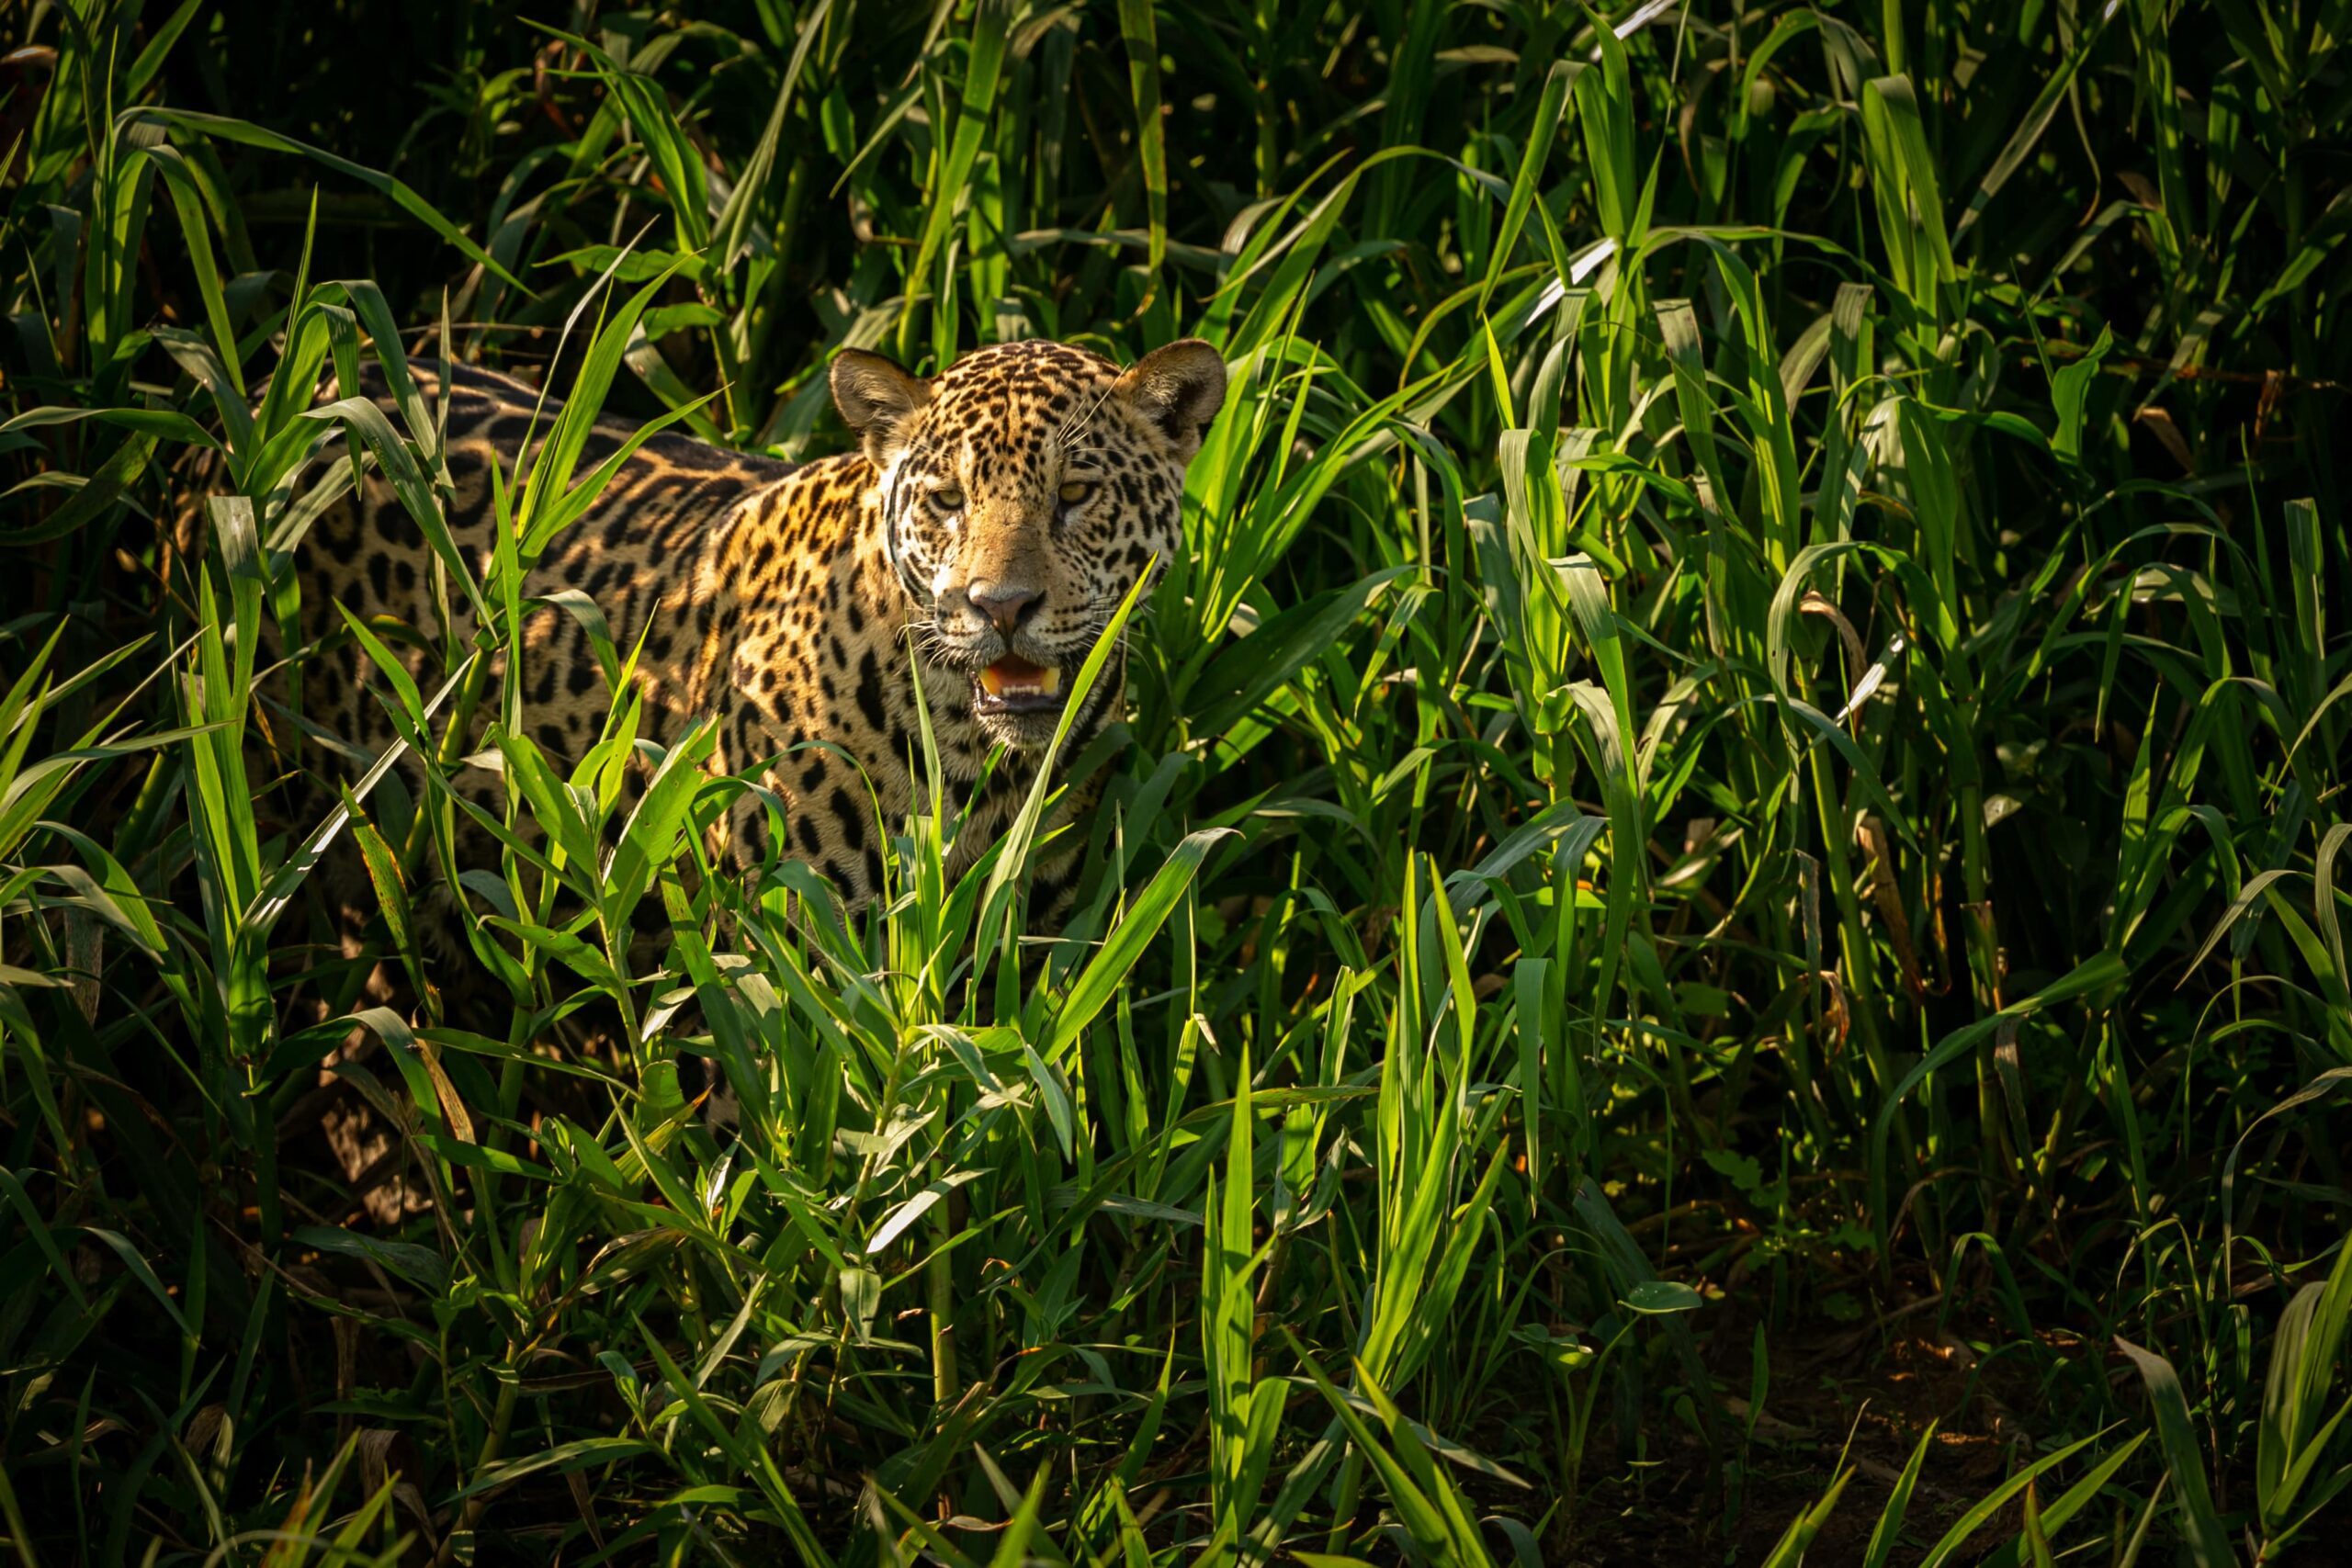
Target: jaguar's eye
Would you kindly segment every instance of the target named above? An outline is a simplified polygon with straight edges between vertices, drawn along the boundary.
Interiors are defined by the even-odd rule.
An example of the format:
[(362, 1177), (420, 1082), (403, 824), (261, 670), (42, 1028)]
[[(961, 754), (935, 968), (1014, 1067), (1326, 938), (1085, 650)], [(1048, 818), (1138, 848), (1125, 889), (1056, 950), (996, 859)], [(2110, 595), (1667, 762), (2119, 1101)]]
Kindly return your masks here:
[(1059, 487), (1058, 497), (1065, 505), (1077, 505), (1082, 503), (1092, 496), (1095, 487), (1091, 481), (1072, 480), (1064, 483)]
[(932, 503), (942, 511), (951, 513), (960, 512), (965, 506), (965, 495), (960, 490), (950, 487), (933, 491), (930, 497)]

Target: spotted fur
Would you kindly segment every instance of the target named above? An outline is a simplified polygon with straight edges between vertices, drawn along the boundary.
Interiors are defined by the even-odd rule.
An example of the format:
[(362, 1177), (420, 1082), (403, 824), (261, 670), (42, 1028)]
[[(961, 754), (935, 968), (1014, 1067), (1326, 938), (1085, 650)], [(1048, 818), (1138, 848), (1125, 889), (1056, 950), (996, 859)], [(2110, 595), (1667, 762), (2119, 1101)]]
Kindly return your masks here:
[[(717, 720), (716, 773), (752, 771), (785, 807), (779, 843), (764, 804), (747, 794), (731, 811), (723, 851), (743, 870), (780, 854), (816, 866), (855, 908), (881, 888), (884, 846), (876, 828), (923, 804), (914, 676), (919, 672), (952, 809), (972, 807), (956, 855), (966, 865), (1007, 826), (1059, 716), (1059, 703), (990, 710), (980, 672), (1002, 660), (1058, 672), (1065, 691), (1129, 587), (1178, 550), (1183, 471), (1225, 394), (1225, 367), (1208, 345), (1189, 340), (1158, 350), (1129, 369), (1064, 344), (1014, 343), (977, 351), (927, 379), (867, 353), (844, 352), (832, 367), (832, 389), (859, 449), (796, 467), (664, 434), (648, 440), (541, 561), (525, 592), (582, 591), (600, 607), (623, 651), (645, 637), (636, 676), (646, 739), (667, 744), (706, 716)], [(297, 554), (308, 637), (337, 630), (334, 604), (403, 624), (434, 643), (441, 625), (431, 550), (389, 487), (375, 479), (322, 517)], [(451, 533), (482, 571), (493, 549), (491, 467), (514, 472), (515, 453), (552, 415), (537, 392), (500, 376), (463, 368), (446, 389)], [(526, 620), (519, 673), (525, 730), (563, 769), (597, 740), (612, 699), (579, 619), (550, 607)], [(394, 739), (369, 663), (349, 640), (311, 661), (305, 716), (342, 739), (353, 772)], [(1073, 757), (1123, 705), (1123, 661), (1115, 657), (1078, 716), (1061, 756)], [(615, 451), (631, 427), (612, 418), (598, 423), (580, 471)], [(485, 802), (497, 789), (493, 775), (467, 769), (458, 785)], [(1074, 870), (1068, 854), (1040, 874), (1047, 901)], [(1001, 743), (1015, 759), (981, 782), (990, 750)], [(451, 593), (453, 630), (471, 633), (462, 599)]]

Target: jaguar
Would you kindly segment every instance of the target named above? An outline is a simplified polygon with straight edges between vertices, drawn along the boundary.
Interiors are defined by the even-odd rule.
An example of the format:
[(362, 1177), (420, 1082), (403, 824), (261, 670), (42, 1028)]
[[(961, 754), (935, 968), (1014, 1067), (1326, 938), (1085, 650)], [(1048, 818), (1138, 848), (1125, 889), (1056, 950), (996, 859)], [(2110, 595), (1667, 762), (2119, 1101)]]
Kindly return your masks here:
[[(632, 675), (644, 738), (666, 745), (705, 719), (717, 726), (710, 772), (755, 777), (782, 809), (743, 791), (718, 832), (725, 863), (743, 873), (785, 857), (820, 870), (854, 911), (884, 889), (883, 824), (927, 805), (917, 682), (950, 809), (966, 811), (951, 871), (967, 866), (1011, 822), (1089, 655), (1129, 590), (1178, 551), (1184, 475), (1226, 394), (1227, 367), (1213, 345), (1193, 338), (1160, 346), (1125, 369), (1088, 348), (1022, 340), (976, 349), (926, 378), (865, 350), (841, 350), (830, 364), (830, 390), (855, 446), (797, 466), (664, 431), (645, 439), (536, 565), (523, 590), (542, 604), (525, 622), (513, 670), (494, 663), (495, 680), (518, 682), (526, 731), (560, 771), (596, 742), (615, 698), (582, 616), (549, 596), (594, 602), (619, 649), (639, 649)], [(388, 643), (419, 674), (452, 596), (422, 530), (381, 475), (372, 474), (317, 520), (296, 550), (305, 634), (319, 649), (304, 688), (305, 720), (330, 732), (354, 770), (394, 742), (393, 722), (373, 689), (381, 678), (332, 607), (414, 634)], [(420, 362), (412, 370), (423, 396), (443, 405), (450, 537), (482, 574), (495, 551), (492, 468), (509, 472), (560, 405), (520, 381), (480, 368), (453, 367), (446, 380)], [(1073, 758), (1123, 706), (1123, 649), (1085, 694), (1058, 757)], [(1067, 849), (1036, 868), (1032, 908), (1050, 908), (1075, 882), (1080, 856)], [(578, 472), (619, 453), (639, 427), (610, 416), (595, 423)], [(1059, 821), (1081, 818), (1095, 792), (1082, 784), (1060, 807)], [(486, 801), (497, 780), (469, 769), (458, 786)], [(373, 367), (364, 391), (390, 412), (396, 401)], [(463, 607), (448, 612), (452, 633), (472, 635)]]

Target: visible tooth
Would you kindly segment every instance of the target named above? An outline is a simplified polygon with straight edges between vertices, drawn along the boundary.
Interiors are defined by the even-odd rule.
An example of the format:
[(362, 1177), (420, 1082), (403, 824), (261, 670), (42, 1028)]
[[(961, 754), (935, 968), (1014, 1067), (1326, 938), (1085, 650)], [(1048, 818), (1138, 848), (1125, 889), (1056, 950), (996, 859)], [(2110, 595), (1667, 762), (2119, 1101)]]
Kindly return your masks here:
[(992, 698), (1052, 696), (1060, 693), (1063, 674), (1058, 667), (1039, 667), (1017, 659), (1008, 658), (982, 669), (978, 674), (978, 683), (984, 694)]

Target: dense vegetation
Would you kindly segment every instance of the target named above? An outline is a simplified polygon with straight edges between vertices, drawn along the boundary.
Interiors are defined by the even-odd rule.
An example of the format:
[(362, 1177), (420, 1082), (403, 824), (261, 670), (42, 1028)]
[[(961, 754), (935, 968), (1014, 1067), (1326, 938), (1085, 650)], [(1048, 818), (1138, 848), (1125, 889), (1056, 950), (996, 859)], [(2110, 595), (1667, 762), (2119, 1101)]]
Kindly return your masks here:
[[(1616, 1562), (2324, 1561), (2346, 1523), (2352, 1020), (2344, 922), (2352, 556), (2344, 536), (2352, 156), (2344, 0), (1575, 4), (770, 0), (647, 11), (358, 0), (36, 0), (6, 77), (0, 660), (0, 1522), (17, 1562)], [(1133, 721), (1073, 765), (1109, 776), (1076, 918), (1025, 942), (1019, 840), (951, 884), (952, 818), (891, 822), (894, 901), (857, 922), (786, 919), (786, 888), (701, 876), (695, 737), (649, 750), (626, 704), (587, 759), (552, 759), (467, 682), (517, 624), (513, 584), (578, 483), (557, 442), (514, 475), (508, 555), (475, 581), (492, 630), (387, 700), (447, 774), (494, 752), (514, 784), (499, 864), (458, 864), (450, 795), (386, 778), (324, 821), (299, 817), (260, 738), (298, 724), (257, 651), (300, 604), (287, 553), (360, 459), (394, 473), (430, 533), (438, 432), (422, 401), (379, 429), (308, 412), (328, 377), (411, 351), (505, 367), (612, 409), (792, 457), (840, 446), (822, 367), (846, 344), (933, 369), (978, 343), (1045, 334), (1133, 355), (1189, 332), (1225, 352), (1236, 389), (1191, 478), (1189, 551), (1132, 629)], [(364, 848), (383, 917), (347, 955), (310, 866), (331, 834)], [(697, 1057), (741, 1088), (740, 1126), (706, 1124)], [(419, 910), (456, 906), (471, 956), (422, 942)], [(673, 766), (634, 812), (616, 786), (632, 753)]]

